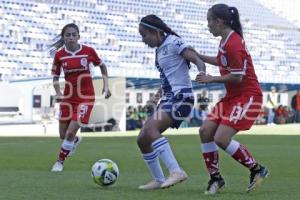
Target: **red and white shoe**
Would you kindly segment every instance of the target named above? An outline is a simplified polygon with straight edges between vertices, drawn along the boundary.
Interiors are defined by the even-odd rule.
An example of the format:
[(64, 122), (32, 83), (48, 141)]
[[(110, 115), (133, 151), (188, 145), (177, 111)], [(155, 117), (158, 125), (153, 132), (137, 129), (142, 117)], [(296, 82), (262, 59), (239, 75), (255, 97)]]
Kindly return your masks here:
[(63, 170), (63, 163), (59, 162), (60, 161), (56, 161), (51, 170), (51, 172), (62, 172)]

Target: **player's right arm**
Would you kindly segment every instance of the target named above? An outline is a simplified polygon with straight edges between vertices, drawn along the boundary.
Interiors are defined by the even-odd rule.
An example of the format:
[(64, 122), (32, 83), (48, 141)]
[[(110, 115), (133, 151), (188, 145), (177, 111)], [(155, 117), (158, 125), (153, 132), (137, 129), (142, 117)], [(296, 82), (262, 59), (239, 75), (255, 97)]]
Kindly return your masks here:
[(53, 77), (53, 87), (56, 93), (56, 101), (61, 101), (63, 97), (63, 95), (60, 88), (59, 80), (61, 68), (61, 63), (59, 59), (58, 58), (57, 54), (56, 53), (54, 59), (51, 72)]
[(218, 66), (217, 59), (217, 57), (212, 56), (208, 56), (197, 53), (197, 54), (200, 58), (202, 60), (206, 63), (213, 65)]
[(63, 94), (61, 92), (59, 81), (59, 77), (58, 76), (54, 76), (53, 79), (53, 86), (56, 93), (57, 98), (60, 99), (62, 98)]

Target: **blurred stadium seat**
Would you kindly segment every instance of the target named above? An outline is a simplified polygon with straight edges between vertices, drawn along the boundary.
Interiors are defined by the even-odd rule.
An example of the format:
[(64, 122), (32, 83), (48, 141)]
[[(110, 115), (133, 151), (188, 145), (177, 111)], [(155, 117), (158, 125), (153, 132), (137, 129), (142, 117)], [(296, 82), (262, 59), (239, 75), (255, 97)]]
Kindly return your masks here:
[[(150, 78), (158, 77), (154, 64), (154, 57), (153, 50), (144, 46), (137, 30), (139, 19), (145, 15), (154, 13), (161, 17), (180, 35), (200, 52), (212, 55), (216, 54), (218, 40), (213, 38), (207, 30), (206, 14), (208, 7), (220, 1), (210, 0), (188, 0), (184, 1), (162, 0), (146, 0), (140, 1), (126, 0), (122, 1), (114, 0), (28, 0), (24, 1), (14, 0), (0, 0), (0, 68), (3, 80), (15, 80), (19, 79), (45, 77), (50, 76), (52, 58), (48, 55), (47, 48), (55, 36), (59, 34), (64, 25), (71, 22), (77, 23), (81, 30), (81, 42), (91, 45), (96, 48), (109, 67), (109, 75), (118, 76), (145, 77), (146, 74)], [(246, 43), (252, 55), (260, 82), (289, 83), (300, 83), (300, 26), (299, 19), (283, 9), (296, 10), (288, 6), (277, 6), (291, 4), (270, 0), (251, 0), (246, 2), (242, 0), (225, 0), (221, 2), (238, 7), (243, 25)], [(217, 68), (207, 68), (210, 74), (218, 73)], [(192, 68), (192, 73), (196, 74), (196, 68)], [(145, 69), (150, 73), (145, 74)]]

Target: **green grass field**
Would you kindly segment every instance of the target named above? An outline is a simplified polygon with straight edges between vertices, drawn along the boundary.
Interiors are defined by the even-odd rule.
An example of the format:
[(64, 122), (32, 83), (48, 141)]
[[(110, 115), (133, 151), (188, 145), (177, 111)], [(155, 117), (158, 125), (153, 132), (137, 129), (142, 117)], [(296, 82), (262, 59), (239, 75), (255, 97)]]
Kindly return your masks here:
[[(243, 200), (253, 199), (258, 200), (283, 200), (300, 200), (300, 135), (295, 134), (299, 128), (286, 129), (283, 125), (270, 128), (283, 135), (261, 135), (265, 131), (270, 131), (269, 127), (261, 128), (254, 128), (253, 132), (260, 133), (256, 135), (240, 134), (235, 138), (248, 147), (259, 161), (269, 167), (271, 174), (261, 187), (248, 195), (245, 191), (248, 184), (248, 171), (223, 152), (220, 156), (221, 171), (227, 183), (227, 187), (215, 196), (205, 196), (203, 192), (206, 186), (208, 178), (200, 152), (198, 136), (185, 134), (181, 135), (172, 134), (167, 136), (180, 163), (190, 177), (187, 181), (168, 189), (151, 191), (137, 191), (137, 186), (150, 180), (150, 176), (138, 150), (135, 136), (117, 137), (86, 137), (77, 150), (76, 154), (65, 162), (64, 172), (56, 174), (49, 171), (55, 159), (60, 143), (59, 138), (43, 137), (0, 137), (0, 200), (60, 200), (90, 200), (94, 199), (105, 200), (151, 200), (189, 200), (198, 199)], [(94, 184), (90, 175), (90, 169), (94, 162), (101, 158), (108, 158), (113, 160), (119, 165), (120, 175), (116, 184), (108, 187), (101, 187)], [(179, 132), (196, 133), (198, 129), (180, 129)], [(136, 131), (128, 135), (137, 135)], [(295, 135), (284, 135), (286, 132)]]

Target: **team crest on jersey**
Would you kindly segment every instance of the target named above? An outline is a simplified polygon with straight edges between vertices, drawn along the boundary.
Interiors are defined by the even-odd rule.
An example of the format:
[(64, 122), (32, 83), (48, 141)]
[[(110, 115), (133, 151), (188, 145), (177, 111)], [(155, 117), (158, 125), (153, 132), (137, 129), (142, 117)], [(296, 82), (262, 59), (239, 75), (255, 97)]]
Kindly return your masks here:
[(221, 63), (223, 66), (227, 66), (227, 60), (225, 56), (223, 55), (221, 55)]
[(81, 58), (80, 62), (82, 66), (87, 67), (87, 59), (85, 58)]
[(177, 44), (174, 44), (179, 47), (182, 47), (180, 46), (184, 44), (185, 43), (181, 40), (177, 39), (173, 41)]

